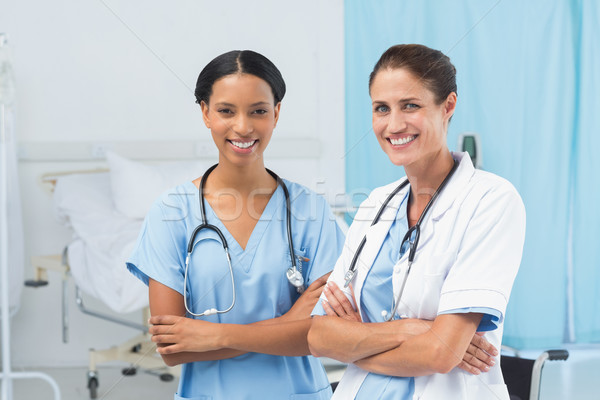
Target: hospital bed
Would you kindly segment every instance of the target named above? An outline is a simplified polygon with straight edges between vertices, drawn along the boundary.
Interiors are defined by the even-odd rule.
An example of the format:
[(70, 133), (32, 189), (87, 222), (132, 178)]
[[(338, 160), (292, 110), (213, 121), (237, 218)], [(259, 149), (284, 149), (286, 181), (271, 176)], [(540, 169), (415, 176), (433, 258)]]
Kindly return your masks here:
[[(85, 314), (138, 330), (139, 334), (118, 345), (105, 349), (90, 349), (87, 383), (91, 399), (96, 399), (100, 381), (97, 368), (99, 364), (118, 360), (130, 364), (122, 371), (124, 375), (134, 375), (138, 369), (155, 374), (163, 381), (169, 381), (179, 374), (179, 367), (168, 368), (154, 350), (155, 346), (150, 339), (147, 322), (149, 315), (147, 287), (126, 270), (125, 261), (132, 249), (142, 224), (142, 219), (129, 217), (115, 210), (109, 170), (97, 170), (52, 174), (42, 176), (42, 185), (53, 193), (56, 216), (59, 222), (73, 230), (73, 239), (60, 254), (31, 257), (31, 261), (35, 271), (34, 279), (25, 282), (25, 286), (36, 287), (45, 286), (48, 282), (48, 271), (58, 272), (62, 279), (62, 339), (65, 344), (69, 341), (69, 279), (75, 280), (75, 298), (78, 308)], [(112, 313), (95, 311), (86, 307), (83, 296), (91, 296), (100, 300), (111, 309)], [(140, 323), (118, 317), (118, 314), (131, 312), (141, 310), (142, 317)]]

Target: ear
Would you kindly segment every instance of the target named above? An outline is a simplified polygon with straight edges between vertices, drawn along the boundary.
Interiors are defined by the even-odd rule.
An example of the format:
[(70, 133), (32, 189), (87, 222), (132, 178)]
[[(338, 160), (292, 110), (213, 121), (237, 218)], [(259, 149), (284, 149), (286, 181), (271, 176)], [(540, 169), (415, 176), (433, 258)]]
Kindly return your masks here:
[(207, 128), (210, 129), (210, 119), (208, 113), (209, 115), (209, 106), (203, 101), (201, 101), (200, 104), (201, 109), (202, 113), (203, 120)]
[(276, 104), (274, 108), (274, 122), (275, 120), (274, 128), (277, 124), (278, 120), (281, 106), (281, 102), (280, 102)]
[(456, 106), (457, 102), (457, 96), (455, 92), (451, 92), (448, 96), (444, 103), (444, 110), (446, 115), (445, 116), (448, 120), (452, 117), (455, 111)]

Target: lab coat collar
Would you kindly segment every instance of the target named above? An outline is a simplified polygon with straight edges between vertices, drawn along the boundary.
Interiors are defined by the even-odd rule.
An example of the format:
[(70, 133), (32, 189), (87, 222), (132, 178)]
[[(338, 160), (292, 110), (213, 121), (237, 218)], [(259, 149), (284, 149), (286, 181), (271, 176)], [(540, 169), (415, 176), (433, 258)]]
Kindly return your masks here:
[(444, 189), (442, 190), (431, 211), (432, 219), (437, 220), (442, 217), (445, 212), (450, 208), (455, 200), (464, 189), (472, 177), (475, 171), (475, 169), (467, 152), (452, 152), (452, 155), (455, 160), (459, 162), (457, 169)]
[(382, 214), (378, 222), (374, 225), (370, 225), (374, 219), (377, 212), (381, 207), (391, 192), (407, 179), (403, 178), (382, 188), (381, 194), (377, 196), (375, 201), (371, 208), (372, 212), (368, 222), (361, 222), (370, 224), (366, 230), (366, 242), (358, 260), (356, 266), (357, 275), (353, 283), (355, 296), (358, 305), (360, 304), (362, 291), (362, 287), (365, 278), (372, 266), (377, 255), (381, 248), (393, 222), (396, 218), (399, 207), (409, 189), (409, 185), (407, 185), (391, 199)]

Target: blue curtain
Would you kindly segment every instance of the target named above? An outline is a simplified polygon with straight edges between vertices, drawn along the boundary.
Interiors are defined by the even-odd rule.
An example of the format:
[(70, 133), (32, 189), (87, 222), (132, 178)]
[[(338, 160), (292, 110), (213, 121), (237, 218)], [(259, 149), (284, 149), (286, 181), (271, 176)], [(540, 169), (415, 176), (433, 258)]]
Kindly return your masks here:
[(450, 57), (458, 72), (458, 107), (449, 128), (448, 145), (455, 150), (459, 133), (476, 131), (482, 139), (483, 168), (510, 180), (520, 193), (527, 209), (527, 233), (522, 265), (513, 289), (505, 323), (504, 343), (520, 348), (547, 347), (568, 341), (600, 341), (600, 201), (599, 162), (593, 151), (600, 148), (600, 138), (597, 101), (600, 85), (598, 80), (600, 20), (595, 0), (552, 2), (537, 0), (422, 1), (416, 2), (389, 0), (367, 1), (345, 0), (346, 111), (346, 185), (356, 204), (365, 197), (360, 194), (399, 178), (403, 173), (402, 168), (392, 165), (380, 148), (371, 129), (371, 114), (367, 83), (369, 74), (380, 55), (391, 45), (401, 43), (420, 43), (440, 50)]
[(600, 214), (598, 210), (600, 205), (600, 158), (597, 153), (600, 148), (600, 105), (598, 98), (600, 91), (600, 4), (596, 1), (579, 1), (573, 6), (572, 15), (575, 22), (574, 37), (576, 45), (576, 62), (577, 74), (575, 82), (576, 95), (572, 102), (575, 111), (572, 160), (573, 214), (573, 274), (574, 296), (573, 314), (575, 339), (580, 342), (600, 342)]

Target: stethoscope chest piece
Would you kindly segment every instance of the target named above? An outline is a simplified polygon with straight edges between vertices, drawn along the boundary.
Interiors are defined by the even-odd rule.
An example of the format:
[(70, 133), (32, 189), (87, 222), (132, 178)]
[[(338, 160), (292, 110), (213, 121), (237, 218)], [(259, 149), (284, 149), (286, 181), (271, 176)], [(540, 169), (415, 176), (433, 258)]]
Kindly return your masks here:
[(289, 267), (286, 272), (286, 276), (291, 285), (292, 285), (297, 288), (296, 289), (298, 293), (303, 293), (304, 291), (304, 279), (300, 271), (295, 267)]

